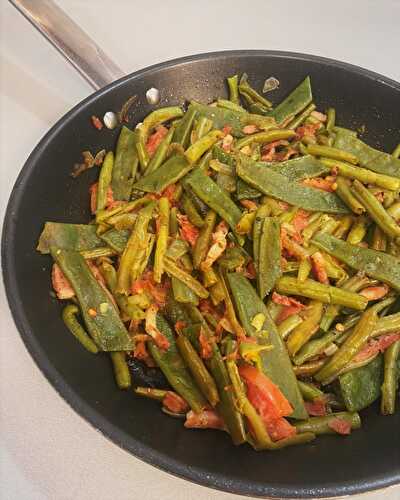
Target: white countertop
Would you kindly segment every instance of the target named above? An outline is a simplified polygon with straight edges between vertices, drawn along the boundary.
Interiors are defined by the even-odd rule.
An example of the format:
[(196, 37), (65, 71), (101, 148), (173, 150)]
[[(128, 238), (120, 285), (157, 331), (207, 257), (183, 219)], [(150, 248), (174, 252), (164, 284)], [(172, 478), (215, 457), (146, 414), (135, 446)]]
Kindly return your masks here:
[[(375, 71), (400, 81), (399, 49), (400, 45), (400, 0), (337, 0), (331, 3), (311, 0), (306, 2), (261, 0), (249, 2), (204, 0), (200, 1), (180, 0), (135, 2), (127, 0), (59, 0), (59, 4), (82, 26), (127, 73), (161, 61), (185, 55), (216, 50), (245, 48), (286, 50), (316, 54), (349, 62)], [(45, 379), (28, 354), (13, 323), (1, 284), (0, 295), (0, 430), (0, 498), (6, 500), (107, 500), (111, 499), (172, 500), (225, 500), (235, 496), (210, 490), (173, 477), (139, 461), (107, 440), (71, 409)], [(6, 1), (2, 0), (0, 7), (0, 208), (2, 219), (11, 188), (27, 156), (48, 128), (74, 105), (91, 93), (91, 89), (48, 43)], [(400, 499), (400, 485), (384, 491), (353, 497), (366, 500)]]

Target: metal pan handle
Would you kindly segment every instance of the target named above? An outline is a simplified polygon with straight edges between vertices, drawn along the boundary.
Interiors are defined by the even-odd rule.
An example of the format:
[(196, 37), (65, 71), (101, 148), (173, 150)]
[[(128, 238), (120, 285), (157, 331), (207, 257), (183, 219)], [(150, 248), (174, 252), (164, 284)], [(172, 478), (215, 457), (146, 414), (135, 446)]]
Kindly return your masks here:
[(73, 20), (59, 7), (51, 0), (9, 0), (12, 5), (29, 20), (32, 24), (75, 68), (95, 90), (99, 89), (123, 76), (123, 72)]

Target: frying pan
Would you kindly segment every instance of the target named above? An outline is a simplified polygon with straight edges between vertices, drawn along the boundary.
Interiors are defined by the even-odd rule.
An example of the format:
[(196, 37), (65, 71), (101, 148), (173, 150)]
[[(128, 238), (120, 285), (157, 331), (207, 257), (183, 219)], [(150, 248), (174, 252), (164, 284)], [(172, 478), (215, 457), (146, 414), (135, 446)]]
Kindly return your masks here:
[(114, 149), (119, 129), (98, 131), (90, 125), (90, 115), (102, 116), (105, 112), (118, 109), (133, 93), (138, 96), (131, 126), (155, 108), (147, 103), (144, 93), (153, 86), (161, 91), (161, 105), (181, 104), (190, 99), (206, 102), (225, 94), (224, 78), (230, 74), (246, 72), (259, 89), (266, 77), (273, 75), (280, 80), (280, 87), (270, 95), (276, 103), (307, 75), (311, 76), (316, 103), (319, 109), (335, 106), (341, 126), (352, 127), (367, 126), (363, 138), (372, 145), (390, 151), (399, 140), (400, 120), (400, 84), (385, 77), (355, 66), (319, 57), (285, 52), (248, 50), (202, 54), (169, 61), (139, 71), (114, 81), (123, 74), (92, 41), (59, 9), (46, 0), (14, 1), (17, 6), (32, 23), (36, 25), (98, 90), (75, 107), (53, 126), (30, 155), (14, 186), (7, 209), (2, 238), (2, 257), (4, 281), (9, 303), (16, 325), (29, 352), (51, 384), (75, 410), (116, 444), (150, 464), (176, 475), (203, 485), (235, 493), (254, 496), (310, 498), (345, 495), (385, 487), (400, 482), (400, 413), (391, 417), (381, 417), (377, 405), (362, 412), (363, 428), (345, 439), (332, 436), (322, 437), (312, 443), (271, 453), (257, 453), (247, 446), (234, 448), (228, 436), (218, 431), (184, 431), (181, 422), (167, 417), (160, 412), (156, 403), (116, 389), (107, 357), (90, 355), (66, 332), (61, 319), (61, 305), (49, 295), (51, 260), (35, 252), (36, 243), (45, 221), (85, 223), (89, 218), (87, 198), (88, 187), (95, 179), (97, 173), (89, 171), (74, 181), (70, 175), (72, 165), (79, 161), (82, 150)]

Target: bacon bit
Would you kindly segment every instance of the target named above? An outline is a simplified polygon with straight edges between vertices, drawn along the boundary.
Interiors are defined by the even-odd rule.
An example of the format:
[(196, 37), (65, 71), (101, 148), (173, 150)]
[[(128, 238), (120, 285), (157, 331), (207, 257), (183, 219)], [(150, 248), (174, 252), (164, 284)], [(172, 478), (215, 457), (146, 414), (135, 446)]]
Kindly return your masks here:
[(329, 284), (329, 281), (325, 266), (326, 266), (325, 260), (323, 256), (320, 252), (315, 252), (311, 257), (313, 271), (318, 281), (325, 284)]
[(224, 420), (217, 414), (215, 410), (206, 409), (198, 413), (194, 413), (192, 410), (187, 413), (186, 418), (184, 425), (187, 428), (212, 429), (225, 430)]
[(172, 391), (167, 391), (167, 392), (162, 401), (163, 406), (168, 410), (174, 413), (187, 413), (190, 408), (187, 402), (180, 396), (176, 393)]
[(214, 312), (214, 308), (212, 304), (209, 299), (201, 299), (199, 303), (199, 307), (200, 311), (204, 313), (205, 312), (213, 313)]
[(242, 132), (247, 135), (253, 134), (258, 131), (258, 127), (255, 125), (246, 125), (246, 126), (242, 128)]
[(187, 215), (177, 214), (178, 223), (180, 226), (180, 234), (181, 238), (188, 242), (192, 246), (194, 246), (196, 242), (199, 235), (199, 230), (189, 221)]
[(309, 221), (310, 213), (304, 210), (301, 209), (297, 211), (297, 212), (291, 223), (295, 230), (299, 233), (308, 225)]
[(150, 135), (147, 141), (145, 146), (148, 153), (149, 153), (150, 157), (154, 154), (159, 145), (167, 134), (168, 133), (168, 129), (164, 126), (163, 125), (159, 125), (154, 133)]
[(257, 275), (254, 263), (253, 261), (250, 261), (245, 269), (243, 273), (246, 278), (251, 279), (255, 279)]
[(351, 432), (351, 424), (347, 421), (339, 417), (336, 417), (328, 422), (328, 426), (337, 433), (343, 435), (349, 435)]
[(359, 292), (360, 294), (361, 295), (368, 299), (368, 301), (377, 300), (384, 297), (388, 292), (389, 291), (389, 287), (385, 284), (384, 284), (380, 286), (374, 286), (368, 287)]
[(233, 142), (233, 137), (232, 135), (228, 133), (223, 139), (222, 142), (222, 149), (227, 152), (229, 152), (231, 149)]
[(203, 359), (208, 359), (210, 358), (212, 354), (212, 350), (211, 345), (208, 339), (204, 333), (203, 329), (201, 326), (199, 334), (200, 354)]
[(246, 199), (239, 200), (241, 205), (246, 208), (251, 212), (251, 211), (255, 211), (258, 209), (258, 205), (254, 201)]
[(321, 398), (319, 398), (312, 401), (313, 402), (307, 401), (305, 402), (305, 406), (308, 413), (312, 416), (323, 416), (327, 415), (327, 410), (326, 403), (325, 399)]
[(165, 350), (169, 348), (170, 344), (168, 340), (162, 332), (157, 328), (156, 323), (156, 316), (159, 309), (157, 305), (151, 304), (146, 311), (145, 325), (145, 329), (148, 334), (153, 338), (155, 343), (160, 349)]
[(91, 119), (92, 123), (94, 127), (98, 130), (101, 130), (103, 128), (103, 124), (102, 122), (97, 116), (93, 115), (92, 114)]
[(224, 125), (224, 127), (222, 129), (223, 134), (226, 135), (231, 134), (232, 130), (233, 130), (232, 126), (228, 125)]
[(329, 192), (333, 192), (334, 191), (333, 187), (336, 182), (336, 179), (321, 178), (317, 177), (318, 178), (305, 179), (302, 181), (302, 185), (312, 187), (317, 189)]
[(95, 309), (91, 308), (89, 308), (88, 311), (89, 316), (94, 317), (98, 316), (97, 315), (97, 311)]
[(56, 293), (58, 299), (62, 300), (71, 298), (75, 296), (75, 293), (70, 283), (62, 271), (58, 264), (54, 263), (52, 269), (52, 284), (53, 288)]
[(103, 162), (104, 158), (106, 154), (106, 150), (103, 149), (97, 153), (94, 158), (90, 151), (82, 151), (83, 162), (75, 164), (73, 168), (73, 172), (71, 174), (72, 177), (75, 178), (85, 171), (95, 166), (100, 166)]
[(352, 363), (357, 363), (365, 361), (376, 356), (379, 352), (383, 352), (395, 342), (400, 339), (400, 333), (393, 333), (391, 334), (384, 335), (376, 339), (371, 339), (358, 353), (352, 360)]
[(212, 235), (212, 243), (204, 260), (201, 265), (201, 270), (206, 271), (211, 268), (212, 264), (220, 257), (225, 250), (227, 246), (226, 236), (228, 232), (228, 226), (225, 221), (221, 221), (216, 228), (216, 231)]
[(317, 111), (312, 111), (311, 116), (322, 122), (326, 122), (327, 118), (327, 115)]

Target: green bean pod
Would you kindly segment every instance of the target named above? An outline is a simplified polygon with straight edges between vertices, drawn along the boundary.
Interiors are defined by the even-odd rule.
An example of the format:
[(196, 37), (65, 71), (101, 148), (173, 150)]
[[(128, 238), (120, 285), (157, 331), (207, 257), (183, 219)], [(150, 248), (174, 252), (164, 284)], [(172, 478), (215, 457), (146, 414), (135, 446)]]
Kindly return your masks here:
[(117, 385), (120, 389), (128, 389), (131, 385), (131, 377), (130, 373), (129, 368), (126, 361), (126, 353), (123, 351), (116, 351), (110, 353), (111, 358), (113, 366), (115, 378)]
[(64, 322), (66, 326), (78, 341), (82, 344), (85, 349), (94, 354), (98, 353), (98, 349), (95, 343), (80, 324), (76, 317), (79, 312), (79, 308), (75, 305), (68, 305), (63, 309), (62, 316)]

